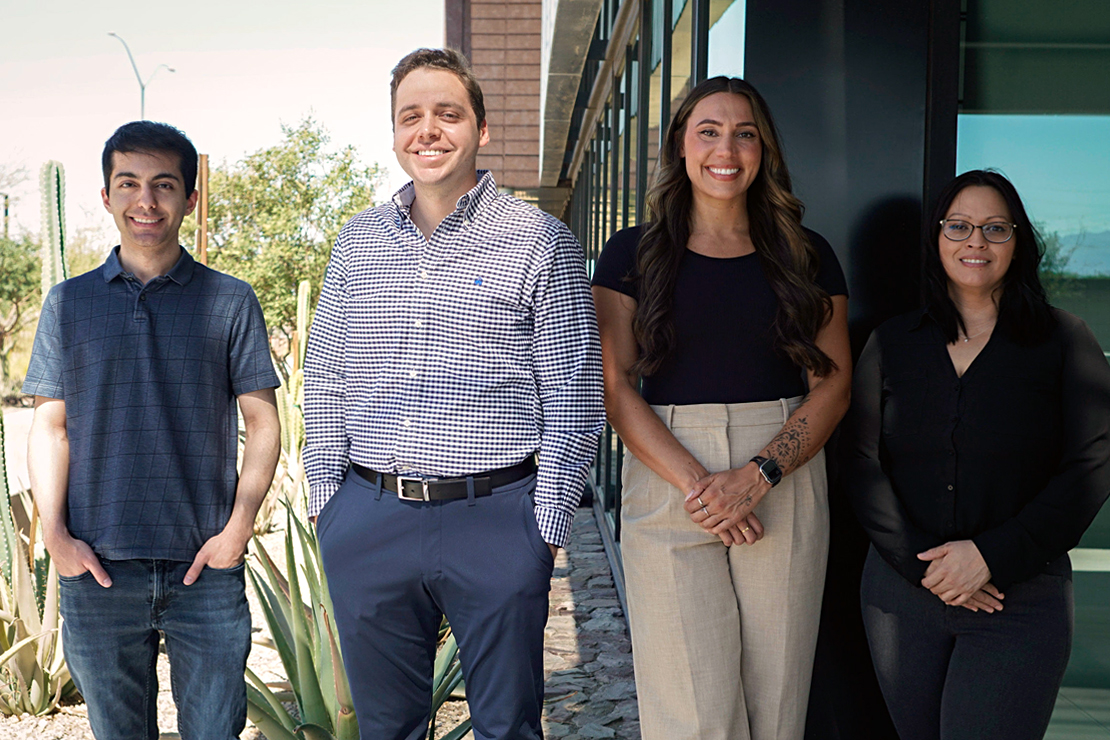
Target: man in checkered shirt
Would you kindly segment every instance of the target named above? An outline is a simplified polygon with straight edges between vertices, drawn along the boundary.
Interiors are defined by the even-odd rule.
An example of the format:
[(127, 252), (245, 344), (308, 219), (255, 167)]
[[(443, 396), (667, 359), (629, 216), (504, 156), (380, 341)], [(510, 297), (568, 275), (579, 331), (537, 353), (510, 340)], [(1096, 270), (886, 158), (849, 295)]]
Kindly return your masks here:
[(565, 543), (604, 422), (599, 338), (581, 248), (562, 222), (497, 190), (490, 172), (475, 172), (477, 151), (489, 141), (482, 92), (465, 59), (455, 51), (421, 49), (409, 55), (395, 67), (391, 86), (395, 154), (411, 180), (390, 202), (359, 214), (344, 227), (336, 241), (311, 332), (305, 371), (306, 465), (322, 555), (363, 739), (414, 740), (427, 734), (437, 630), (445, 614), (458, 640), (476, 739), (542, 738), (543, 636), (555, 553)]
[[(120, 242), (100, 268), (56, 285), (45, 299), (23, 391), (36, 397), (28, 448), (29, 473), (47, 547), (59, 575), (64, 650), (70, 673), (86, 701), (92, 731), (99, 740), (158, 738), (156, 663), (161, 632), (166, 640), (181, 738), (224, 740), (240, 736), (246, 717), (245, 664), (252, 636), (242, 563), (256, 513), (272, 481), (279, 451), (279, 426), (274, 389), (277, 384), (261, 309), (250, 285), (196, 263), (177, 241), (182, 220), (196, 205), (197, 152), (176, 127), (139, 120), (120, 127), (104, 145), (102, 202), (120, 230)], [(238, 404), (247, 430), (241, 472), (237, 472)]]

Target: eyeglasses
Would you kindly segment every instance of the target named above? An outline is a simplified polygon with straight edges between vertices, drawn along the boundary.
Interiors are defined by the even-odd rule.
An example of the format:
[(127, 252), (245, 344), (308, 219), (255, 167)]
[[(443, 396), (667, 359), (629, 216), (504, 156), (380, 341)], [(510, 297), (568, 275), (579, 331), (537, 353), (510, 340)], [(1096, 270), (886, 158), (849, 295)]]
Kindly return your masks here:
[(1005, 243), (1012, 238), (1016, 224), (1001, 222), (993, 222), (981, 225), (974, 225), (968, 222), (960, 220), (946, 220), (939, 221), (942, 228), (942, 232), (947, 239), (954, 241), (965, 241), (972, 235), (975, 229), (980, 229), (985, 239), (992, 243)]

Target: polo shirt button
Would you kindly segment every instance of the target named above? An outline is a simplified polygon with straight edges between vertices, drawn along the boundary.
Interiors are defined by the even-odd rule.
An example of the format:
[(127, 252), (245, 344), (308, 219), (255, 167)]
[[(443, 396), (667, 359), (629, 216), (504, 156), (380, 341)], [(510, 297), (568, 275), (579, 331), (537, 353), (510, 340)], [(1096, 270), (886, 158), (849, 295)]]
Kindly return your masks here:
[(146, 301), (147, 297), (147, 295), (145, 294), (141, 294), (139, 298), (141, 302), (142, 301)]
[[(954, 490), (954, 486), (951, 484), (950, 484), (947, 486), (947, 490), (952, 491)], [(406, 424), (407, 426), (407, 422), (406, 420)]]
[(402, 423), (406, 427), (411, 427), (412, 423), (410, 419), (404, 419)]
[(423, 328), (423, 324), (422, 320), (418, 319), (414, 322), (415, 327), (419, 328)]
[(414, 370), (410, 370), (409, 373), (410, 378), (416, 378), (418, 373)]
[(419, 273), (419, 277), (423, 279), (427, 279), (428, 278), (428, 274), (426, 270), (421, 270)]

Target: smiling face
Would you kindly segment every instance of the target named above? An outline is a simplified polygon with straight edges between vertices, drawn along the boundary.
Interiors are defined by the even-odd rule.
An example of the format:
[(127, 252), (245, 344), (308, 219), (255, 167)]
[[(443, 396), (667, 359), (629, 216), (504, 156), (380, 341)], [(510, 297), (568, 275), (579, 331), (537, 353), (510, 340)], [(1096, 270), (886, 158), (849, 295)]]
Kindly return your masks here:
[(113, 164), (108, 188), (102, 189), (102, 200), (107, 211), (111, 213), (120, 232), (121, 248), (128, 250), (153, 250), (177, 248), (180, 228), (183, 218), (194, 210), (198, 196), (196, 189), (187, 197), (178, 155), (167, 152), (116, 152), (112, 154)]
[(691, 183), (695, 200), (702, 198), (746, 203), (746, 194), (759, 172), (762, 156), (762, 142), (749, 99), (741, 94), (719, 92), (708, 96), (696, 103), (686, 124), (679, 153), (685, 159), (686, 171)]
[[(966, 241), (952, 241), (942, 234), (938, 238), (939, 255), (949, 281), (949, 292), (957, 294), (994, 294), (999, 289), (1013, 259), (1016, 235), (1005, 243), (993, 243), (986, 240), (981, 229), (976, 228)], [(1001, 194), (990, 186), (968, 186), (958, 193), (948, 208), (945, 218), (965, 221), (976, 226), (1012, 222), (1012, 216)]]
[(413, 179), (417, 191), (434, 191), (442, 197), (461, 196), (476, 184), (476, 160), (478, 149), (489, 142), (488, 129), (485, 121), (477, 121), (467, 91), (459, 77), (450, 71), (423, 66), (411, 72), (396, 86), (393, 149), (403, 170)]

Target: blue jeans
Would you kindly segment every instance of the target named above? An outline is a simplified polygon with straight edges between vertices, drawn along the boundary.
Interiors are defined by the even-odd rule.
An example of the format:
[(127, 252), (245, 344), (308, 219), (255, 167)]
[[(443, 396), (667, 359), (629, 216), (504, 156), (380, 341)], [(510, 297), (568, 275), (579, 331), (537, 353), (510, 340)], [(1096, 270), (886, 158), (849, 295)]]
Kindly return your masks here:
[(60, 607), (63, 620), (63, 643), (65, 656), (75, 683), (87, 702), (90, 723), (97, 740), (156, 740), (159, 734), (156, 711), (159, 632), (163, 632), (170, 662), (172, 693), (178, 712), (178, 727), (182, 740), (230, 740), (239, 736), (245, 726), (246, 710), (245, 666), (250, 647), (251, 619), (245, 595), (244, 564), (226, 570), (205, 568), (195, 583), (187, 587), (182, 582), (191, 563), (161, 560), (101, 560), (113, 583), (103, 589), (88, 572), (77, 577), (60, 577)]

